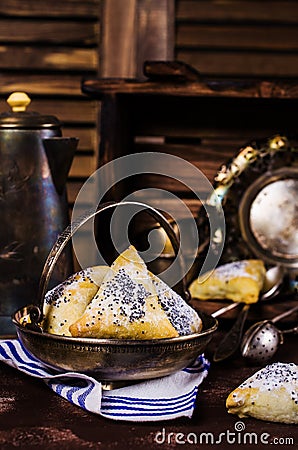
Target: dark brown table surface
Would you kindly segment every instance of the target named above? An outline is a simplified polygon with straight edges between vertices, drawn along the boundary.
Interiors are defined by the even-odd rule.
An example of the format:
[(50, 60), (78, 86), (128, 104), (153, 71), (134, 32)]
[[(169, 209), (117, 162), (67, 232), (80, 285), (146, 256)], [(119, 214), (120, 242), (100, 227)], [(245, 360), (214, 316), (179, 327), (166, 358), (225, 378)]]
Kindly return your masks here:
[[(264, 448), (271, 444), (274, 449), (283, 448), (298, 448), (298, 425), (279, 424), (256, 420), (252, 418), (240, 419), (236, 416), (228, 414), (225, 407), (225, 401), (229, 392), (261, 367), (247, 365), (237, 353), (231, 360), (211, 365), (210, 372), (199, 389), (195, 413), (191, 419), (186, 418), (163, 422), (139, 423), (113, 421), (84, 411), (56, 395), (41, 381), (23, 374), (0, 362), (0, 449), (48, 449), (52, 450), (77, 449), (131, 450), (140, 449), (168, 449), (218, 448), (222, 449), (239, 448), (251, 449)], [(298, 363), (297, 350), (297, 336), (287, 335), (284, 344), (271, 361), (292, 362)], [(219, 329), (205, 353), (211, 361), (214, 349), (222, 337), (224, 329), (229, 326), (231, 321), (221, 319)], [(240, 427), (244, 425), (245, 429), (236, 432), (237, 422), (241, 422)], [(247, 443), (243, 445), (245, 432), (247, 435)], [(199, 440), (197, 445), (192, 444), (195, 437)], [(210, 442), (206, 444), (206, 433)], [(253, 439), (250, 445), (248, 439)], [(268, 443), (262, 443), (262, 439)]]

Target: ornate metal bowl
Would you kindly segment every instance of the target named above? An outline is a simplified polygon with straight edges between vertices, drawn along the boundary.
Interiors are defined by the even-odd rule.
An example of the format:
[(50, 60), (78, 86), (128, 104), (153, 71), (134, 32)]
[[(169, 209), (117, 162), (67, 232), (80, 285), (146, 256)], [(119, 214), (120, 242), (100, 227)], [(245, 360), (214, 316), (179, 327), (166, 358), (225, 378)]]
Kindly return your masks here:
[[(28, 305), (15, 312), (12, 319), (16, 327), (18, 337), (28, 352), (50, 368), (62, 371), (72, 371), (92, 374), (103, 381), (117, 381), (150, 379), (171, 374), (186, 367), (196, 359), (206, 348), (217, 328), (217, 320), (213, 317), (199, 312), (203, 324), (202, 329), (199, 333), (173, 338), (150, 340), (96, 339), (90, 338), (78, 338), (55, 335), (44, 332), (39, 325), (42, 319), (43, 301), (49, 279), (58, 258), (66, 244), (75, 231), (87, 220), (105, 209), (134, 202), (122, 202), (103, 205), (95, 211), (86, 215), (76, 223), (71, 225), (59, 236), (48, 257), (41, 277), (39, 305)], [(165, 229), (175, 250), (179, 247), (175, 233), (168, 221), (156, 210), (146, 205), (139, 204), (158, 220)], [(29, 315), (31, 319), (31, 326), (23, 325), (23, 318)]]
[(30, 305), (19, 310), (14, 314), (13, 321), (16, 326), (19, 339), (28, 351), (47, 366), (57, 370), (90, 373), (105, 381), (116, 380), (128, 380), (149, 379), (171, 374), (189, 365), (198, 355), (204, 351), (217, 327), (217, 321), (212, 317), (201, 313), (200, 316), (203, 322), (203, 328), (201, 332), (186, 336), (181, 336), (176, 338), (152, 340), (130, 340), (77, 338), (54, 335), (31, 330), (21, 325), (22, 318), (30, 312)]

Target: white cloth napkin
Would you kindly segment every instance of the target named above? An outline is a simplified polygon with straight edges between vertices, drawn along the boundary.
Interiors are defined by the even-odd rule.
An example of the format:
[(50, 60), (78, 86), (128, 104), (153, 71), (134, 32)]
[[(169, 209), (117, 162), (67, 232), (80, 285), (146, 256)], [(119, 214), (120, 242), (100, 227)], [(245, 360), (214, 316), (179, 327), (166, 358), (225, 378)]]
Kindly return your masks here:
[(169, 420), (185, 416), (190, 418), (194, 411), (198, 387), (207, 375), (210, 364), (201, 354), (192, 366), (171, 375), (112, 390), (103, 390), (102, 384), (92, 377), (79, 373), (67, 372), (62, 374), (49, 369), (33, 357), (16, 338), (9, 340), (0, 340), (0, 360), (9, 365), (31, 376), (42, 379), (52, 390), (70, 402), (86, 410), (103, 416), (110, 419), (132, 421), (136, 422)]

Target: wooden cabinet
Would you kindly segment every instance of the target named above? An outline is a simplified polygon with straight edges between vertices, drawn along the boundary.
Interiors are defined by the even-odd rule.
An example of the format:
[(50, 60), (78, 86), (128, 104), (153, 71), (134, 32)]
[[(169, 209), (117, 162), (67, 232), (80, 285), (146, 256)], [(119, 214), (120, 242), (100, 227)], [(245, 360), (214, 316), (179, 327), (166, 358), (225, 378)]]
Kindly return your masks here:
[[(97, 166), (101, 103), (81, 92), (81, 82), (83, 77), (96, 77), (113, 55), (102, 51), (101, 43), (103, 24), (102, 10), (105, 0), (68, 0), (52, 2), (48, 0), (8, 0), (0, 4), (0, 111), (8, 110), (5, 100), (12, 91), (23, 90), (33, 97), (30, 109), (46, 114), (54, 114), (63, 122), (65, 135), (77, 135), (80, 141), (68, 182), (69, 199), (71, 206), (81, 185)], [(174, 22), (169, 54), (174, 54), (174, 59), (189, 63), (205, 78), (226, 80), (236, 78), (262, 79), (267, 80), (285, 78), (295, 80), (298, 76), (298, 61), (297, 57), (298, 39), (298, 4), (295, 0), (277, 1), (256, 0), (252, 1), (176, 0), (174, 9), (169, 10)], [(188, 143), (187, 147), (199, 164), (201, 158), (205, 159), (205, 169), (211, 178), (217, 163), (217, 150), (220, 145), (222, 161), (236, 150), (238, 143), (255, 135), (247, 127), (236, 142), (226, 135), (226, 126), (217, 126), (216, 136), (206, 133), (201, 141), (199, 154), (196, 149), (198, 125), (193, 121), (193, 127), (184, 138)], [(167, 136), (167, 146), (172, 145), (171, 151), (180, 153), (178, 142), (182, 145), (182, 135), (174, 137)], [(147, 39), (140, 33), (141, 38), (137, 47), (150, 49), (153, 39)], [(149, 19), (155, 24), (153, 11)], [(208, 154), (208, 164), (204, 155), (205, 149)], [(141, 0), (143, 6), (151, 2)], [(146, 19), (141, 23), (146, 30)], [(189, 120), (185, 114), (181, 119)], [(263, 116), (262, 122), (265, 126), (266, 120)], [(156, 36), (153, 40), (156, 46)]]
[[(293, 80), (227, 79), (203, 78), (191, 68), (181, 64), (149, 63), (146, 68), (149, 78), (143, 82), (101, 79), (87, 79), (83, 82), (82, 91), (94, 99), (98, 99), (102, 104), (101, 143), (98, 164), (99, 166), (115, 158), (131, 153), (147, 151), (162, 152), (178, 156), (192, 163), (212, 182), (220, 166), (231, 158), (249, 141), (268, 137), (280, 133), (290, 136), (297, 134), (296, 114), (298, 106), (298, 83)], [(199, 202), (186, 187), (170, 179), (157, 177), (153, 174), (146, 174), (127, 189), (153, 187), (166, 189), (181, 197), (193, 212), (197, 211)], [(118, 201), (126, 192), (119, 190), (113, 191)]]

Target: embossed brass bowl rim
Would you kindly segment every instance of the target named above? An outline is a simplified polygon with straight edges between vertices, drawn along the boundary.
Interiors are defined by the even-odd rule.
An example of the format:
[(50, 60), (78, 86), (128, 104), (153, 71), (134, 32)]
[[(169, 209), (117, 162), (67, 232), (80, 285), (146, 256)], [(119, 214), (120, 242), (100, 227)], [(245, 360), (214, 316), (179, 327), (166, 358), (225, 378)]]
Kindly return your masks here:
[[(214, 191), (206, 201), (205, 206), (209, 210), (216, 208), (218, 201), (224, 209), (227, 235), (226, 243), (221, 256), (221, 264), (233, 261), (238, 259), (261, 258), (269, 265), (282, 265), (286, 272), (290, 274), (297, 272), (297, 256), (277, 257), (272, 248), (264, 250), (252, 235), (250, 228), (245, 222), (247, 218), (247, 210), (251, 209), (247, 196), (252, 193), (256, 187), (261, 188), (274, 182), (274, 177), (281, 178), (297, 179), (298, 157), (298, 142), (296, 137), (289, 138), (280, 134), (276, 134), (268, 138), (255, 140), (250, 142), (239, 150), (234, 157), (222, 166), (214, 178)], [(202, 242), (209, 241), (209, 236), (206, 230), (206, 218), (203, 214), (199, 224), (202, 234), (201, 238)], [(216, 241), (216, 236), (211, 236), (210, 239), (215, 247)], [(246, 199), (245, 205), (243, 199)]]

